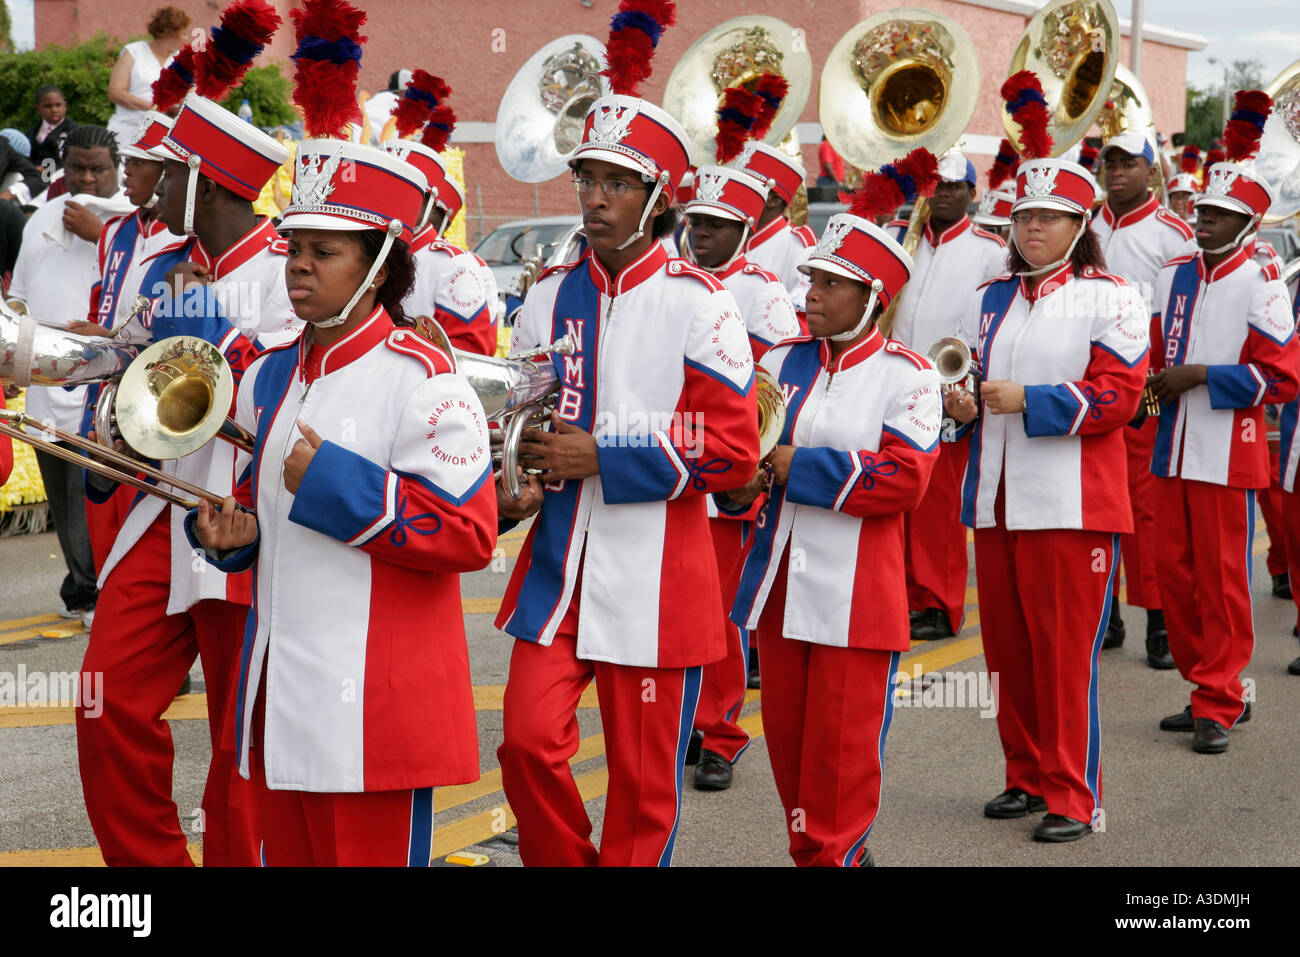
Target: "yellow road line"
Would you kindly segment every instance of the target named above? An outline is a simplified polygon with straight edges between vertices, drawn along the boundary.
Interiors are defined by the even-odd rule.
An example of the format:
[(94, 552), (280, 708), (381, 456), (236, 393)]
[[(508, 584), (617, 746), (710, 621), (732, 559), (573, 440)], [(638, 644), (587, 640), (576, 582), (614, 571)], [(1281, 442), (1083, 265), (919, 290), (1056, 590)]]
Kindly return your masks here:
[[(0, 852), (0, 868), (9, 867), (104, 867), (105, 863), (98, 847), (29, 850)], [(186, 846), (195, 863), (202, 865), (201, 844), (191, 843)]]
[(34, 625), (62, 621), (66, 621), (70, 623), (79, 623), (78, 619), (64, 619), (56, 614), (45, 614), (31, 617), (0, 622), (0, 632), (5, 632)]

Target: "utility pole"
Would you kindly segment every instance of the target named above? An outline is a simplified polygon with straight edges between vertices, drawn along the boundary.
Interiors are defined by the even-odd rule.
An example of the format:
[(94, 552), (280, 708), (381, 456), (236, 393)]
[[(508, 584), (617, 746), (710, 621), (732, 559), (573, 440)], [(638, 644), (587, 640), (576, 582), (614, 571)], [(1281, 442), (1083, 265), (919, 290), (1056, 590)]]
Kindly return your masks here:
[(1130, 44), (1130, 70), (1137, 79), (1141, 82), (1141, 54), (1142, 50), (1144, 17), (1143, 6), (1144, 0), (1132, 0), (1131, 13)]

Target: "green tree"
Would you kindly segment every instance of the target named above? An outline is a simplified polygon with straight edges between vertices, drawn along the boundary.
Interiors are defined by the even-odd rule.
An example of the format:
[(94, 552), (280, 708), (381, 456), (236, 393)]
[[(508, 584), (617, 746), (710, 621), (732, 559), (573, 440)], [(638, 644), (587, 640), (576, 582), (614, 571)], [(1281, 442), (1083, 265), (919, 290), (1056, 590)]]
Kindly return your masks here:
[[(1185, 130), (1186, 142), (1197, 145), (1204, 151), (1213, 148), (1215, 141), (1221, 136), (1225, 120), (1224, 109), (1224, 85), (1220, 83), (1203, 89), (1188, 85), (1186, 93), (1186, 107)], [(1258, 58), (1234, 60), (1227, 72), (1228, 90), (1228, 110), (1232, 109), (1232, 94), (1237, 90), (1258, 89), (1263, 87), (1264, 63)]]
[(253, 113), (253, 123), (261, 128), (292, 124), (298, 118), (289, 102), (291, 83), (278, 64), (273, 63), (251, 69), (246, 75), (241, 85), (222, 101), (222, 105), (232, 112), (238, 112), (243, 99), (248, 99)]
[(13, 50), (12, 33), (12, 20), (6, 2), (0, 0), (0, 53), (7, 53)]

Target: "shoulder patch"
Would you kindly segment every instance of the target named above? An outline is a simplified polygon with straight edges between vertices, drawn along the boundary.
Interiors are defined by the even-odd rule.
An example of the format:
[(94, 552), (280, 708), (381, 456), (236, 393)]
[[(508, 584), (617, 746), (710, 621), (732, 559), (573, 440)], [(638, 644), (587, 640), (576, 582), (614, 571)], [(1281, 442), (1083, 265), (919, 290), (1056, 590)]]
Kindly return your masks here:
[(1172, 228), (1185, 239), (1194, 239), (1194, 231), (1186, 222), (1170, 210), (1164, 207), (1160, 207), (1156, 211), (1157, 220)]
[(1276, 259), (1261, 266), (1261, 272), (1266, 280), (1280, 280), (1281, 276), (1281, 272), (1278, 266)]
[(1177, 266), (1191, 261), (1196, 258), (1196, 254), (1187, 253), (1173, 258), (1167, 261), (1161, 268), (1164, 269), (1173, 266)]
[(775, 274), (752, 263), (748, 263), (743, 268), (742, 272), (745, 274), (758, 276), (768, 282), (773, 282), (780, 283), (780, 279)]
[(885, 223), (884, 229), (888, 229), (897, 227), (901, 227), (905, 229), (910, 225), (909, 221), (904, 219), (895, 219)]
[(287, 256), (289, 251), (288, 240), (282, 237), (278, 237), (268, 241), (268, 249), (273, 254), (283, 256)]
[(1107, 280), (1118, 286), (1123, 286), (1128, 285), (1127, 281), (1120, 277), (1103, 271), (1091, 266), (1088, 266), (1083, 269), (1082, 276), (1085, 278)]
[(816, 245), (817, 239), (814, 232), (806, 224), (792, 228), (792, 230), (805, 247), (812, 247)]
[(543, 269), (538, 275), (536, 283), (553, 275), (565, 272), (578, 265), (585, 260), (585, 256), (573, 262), (559, 264)]
[(430, 377), (443, 373), (456, 372), (456, 367), (454, 358), (410, 328), (399, 328), (390, 333), (386, 340), (387, 347), (393, 351), (412, 357), (423, 364)]
[(453, 257), (465, 255), (467, 251), (442, 239), (435, 239), (428, 244), (426, 248), (432, 251), (438, 251), (443, 252)]
[(1017, 277), (1009, 273), (999, 275), (989, 279), (977, 286), (977, 291), (988, 287), (995, 283), (1017, 279)]
[(714, 292), (725, 290), (725, 286), (713, 276), (707, 272), (680, 259), (670, 259), (666, 266), (666, 271), (669, 276), (682, 276), (694, 278), (701, 282)]
[(901, 342), (891, 339), (887, 339), (884, 347), (886, 352), (900, 356), (909, 360), (917, 369), (924, 370), (933, 368), (928, 359), (906, 347)]
[(973, 225), (972, 230), (973, 234), (984, 239), (992, 240), (999, 246), (1005, 248), (1007, 244), (1001, 236), (986, 230), (977, 225)]

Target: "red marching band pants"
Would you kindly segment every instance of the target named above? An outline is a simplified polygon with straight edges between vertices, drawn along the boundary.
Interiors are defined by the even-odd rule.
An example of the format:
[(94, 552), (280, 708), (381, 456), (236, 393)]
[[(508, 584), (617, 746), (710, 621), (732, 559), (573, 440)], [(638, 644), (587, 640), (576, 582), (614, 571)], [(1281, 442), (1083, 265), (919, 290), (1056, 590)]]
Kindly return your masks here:
[[(504, 742), (497, 751), (504, 791), (518, 823), (520, 857), (525, 866), (668, 866), (671, 862), (680, 811), (684, 761), (699, 696), (701, 668), (658, 668), (622, 665), (576, 658), (576, 599), (551, 646), (515, 640), (503, 705)], [(596, 682), (608, 770), (608, 784), (599, 853), (591, 841), (592, 826), (568, 762), (578, 749), (580, 740), (576, 713), (581, 695), (593, 678)]]
[(1270, 485), (1268, 489), (1259, 491), (1258, 501), (1269, 539), (1266, 561), (1269, 576), (1287, 574), (1290, 566), (1290, 550), (1296, 546), (1297, 541), (1290, 530), (1284, 514), (1286, 494), (1279, 481), (1279, 438), (1275, 430), (1270, 428), (1269, 434), (1270, 476)]
[(238, 775), (233, 733), (222, 733), (231, 719), (241, 641), (249, 608), (219, 600), (200, 601), (183, 614), (164, 615), (170, 591), (170, 534), (168, 514), (165, 510), (112, 572), (101, 590), (81, 677), (101, 688), (102, 714), (78, 705), (76, 716), (79, 762), (86, 808), (105, 862), (111, 866), (192, 866), (172, 793), (174, 750), (169, 725), (162, 717), (174, 698), (197, 653), (202, 659), (206, 688), (212, 753), (201, 810), (187, 821), (203, 833), (204, 865), (250, 865), (258, 863), (258, 831), (254, 787)]
[[(1156, 555), (1158, 544), (1155, 508), (1156, 478), (1149, 470), (1159, 420), (1149, 416), (1139, 428), (1123, 427), (1127, 458), (1127, 477), (1134, 532), (1119, 535), (1127, 605), (1155, 611), (1162, 608), (1156, 574)], [(1118, 595), (1120, 578), (1116, 575), (1112, 589), (1113, 594)]]
[[(1048, 812), (1092, 824), (1101, 802), (1100, 732), (1097, 661), (1109, 617), (1111, 593), (1118, 550), (1117, 535), (1111, 532), (1056, 529), (1013, 531), (997, 526), (974, 530), (977, 583), (983, 642), (988, 672), (996, 680), (997, 726), (1006, 762), (1005, 787), (1045, 798)], [(1000, 507), (997, 521), (1004, 521)]]
[(782, 560), (756, 629), (763, 671), (762, 718), (774, 779), (785, 812), (791, 858), (798, 866), (857, 866), (880, 807), (884, 743), (892, 716), (899, 652), (827, 646), (782, 637), (789, 552)]
[(964, 616), (968, 575), (967, 531), (960, 521), (962, 482), (969, 454), (969, 435), (955, 442), (941, 442), (939, 455), (923, 498), (917, 508), (904, 514), (904, 527), (909, 610), (917, 611), (940, 607), (946, 614), (954, 634), (960, 631)]
[(1190, 701), (1193, 718), (1209, 718), (1230, 729), (1245, 710), (1241, 677), (1253, 654), (1254, 636), (1250, 587), (1256, 491), (1176, 478), (1162, 478), (1158, 480), (1157, 521), (1167, 544), (1159, 570), (1159, 581), (1172, 655), (1182, 677), (1195, 685)]
[(710, 518), (709, 525), (719, 573), (728, 654), (722, 660), (703, 666), (699, 703), (695, 718), (695, 727), (703, 733), (702, 748), (719, 754), (733, 764), (750, 743), (749, 734), (736, 724), (746, 696), (749, 662), (749, 633), (730, 620), (728, 613), (735, 599), (743, 562), (743, 533), (747, 523), (730, 518)]

